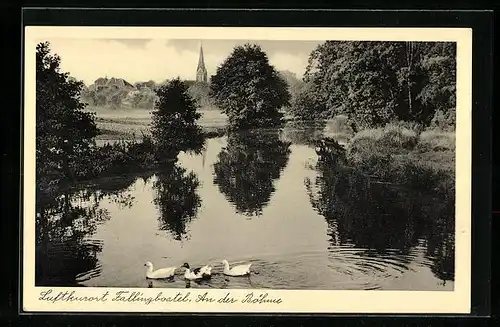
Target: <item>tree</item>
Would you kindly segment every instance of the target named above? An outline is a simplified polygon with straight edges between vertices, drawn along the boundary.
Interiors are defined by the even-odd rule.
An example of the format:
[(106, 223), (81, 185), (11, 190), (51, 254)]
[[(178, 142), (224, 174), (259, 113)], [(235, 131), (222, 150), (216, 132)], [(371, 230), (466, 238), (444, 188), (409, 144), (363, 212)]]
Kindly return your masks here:
[(325, 118), (330, 118), (339, 114), (346, 114), (354, 129), (378, 127), (394, 120), (411, 121), (428, 126), (437, 110), (442, 109), (448, 111), (454, 107), (455, 71), (455, 52), (453, 43), (416, 42), (328, 41), (319, 46), (311, 53), (304, 77), (305, 82), (309, 84), (309, 88), (299, 97), (301, 101), (300, 105), (308, 105), (312, 108), (297, 108), (296, 115), (312, 113)]
[(201, 131), (196, 121), (201, 117), (201, 113), (197, 112), (198, 107), (195, 100), (189, 95), (187, 85), (178, 78), (169, 81), (166, 85), (161, 86), (157, 91), (157, 99), (153, 113), (153, 117), (151, 129), (153, 140), (156, 146), (157, 154), (157, 159), (162, 161), (166, 160), (175, 159), (179, 152), (183, 151), (200, 149), (203, 143)]
[(280, 126), (283, 114), (279, 111), (282, 107), (289, 104), (290, 96), (286, 83), (273, 66), (270, 65), (267, 56), (258, 45), (247, 44), (243, 46), (237, 46), (226, 60), (218, 67), (215, 75), (211, 77), (210, 96), (214, 99), (215, 103), (228, 117), (230, 129), (246, 129), (254, 127), (267, 127)]
[(195, 99), (200, 107), (201, 108), (205, 110), (210, 109), (213, 107), (213, 102), (209, 95), (209, 87), (207, 84), (203, 83), (194, 83), (187, 89), (189, 90), (189, 94)]
[(51, 181), (72, 179), (79, 162), (83, 157), (88, 157), (94, 144), (94, 138), (99, 133), (92, 114), (84, 111), (84, 105), (78, 100), (84, 83), (69, 77), (69, 73), (60, 73), (60, 56), (50, 54), (50, 46), (48, 42), (38, 43), (36, 50), (36, 133), (37, 187), (44, 188)]
[[(456, 44), (449, 42), (441, 42), (432, 44), (423, 56), (421, 64), (422, 68), (426, 73), (426, 83), (417, 97), (422, 103), (428, 114), (426, 116), (432, 119), (431, 124), (435, 123), (442, 128), (455, 128), (456, 116)], [(443, 120), (439, 119), (443, 116)]]

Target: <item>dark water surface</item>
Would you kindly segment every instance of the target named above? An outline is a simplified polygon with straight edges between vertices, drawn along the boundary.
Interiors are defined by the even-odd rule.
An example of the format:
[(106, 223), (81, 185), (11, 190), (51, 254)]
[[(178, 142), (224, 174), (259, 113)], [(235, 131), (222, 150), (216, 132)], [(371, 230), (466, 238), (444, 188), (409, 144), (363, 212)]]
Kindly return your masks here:
[[(306, 139), (311, 130), (286, 130), (281, 133), (242, 135), (209, 139), (205, 151), (199, 155), (181, 154), (175, 168), (153, 173), (98, 180), (77, 193), (68, 193), (55, 200), (38, 203), (38, 210), (43, 216), (37, 227), (36, 282), (38, 286), (177, 287), (308, 289), (330, 289), (453, 290), (454, 263), (454, 201), (441, 199), (430, 190), (412, 190), (381, 183), (353, 180), (349, 174), (319, 161), (313, 146)], [(188, 262), (193, 266), (212, 264), (214, 275), (210, 281), (186, 284), (180, 270), (172, 281), (145, 280), (145, 261), (151, 261), (157, 268), (178, 265)], [(226, 277), (221, 274), (223, 258), (232, 264), (250, 262), (254, 273), (249, 277)]]

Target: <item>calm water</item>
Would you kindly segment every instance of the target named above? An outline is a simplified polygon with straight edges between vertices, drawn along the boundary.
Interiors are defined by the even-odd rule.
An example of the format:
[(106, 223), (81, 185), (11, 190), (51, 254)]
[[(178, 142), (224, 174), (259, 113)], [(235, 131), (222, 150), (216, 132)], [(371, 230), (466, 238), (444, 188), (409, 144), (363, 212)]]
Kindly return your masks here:
[[(281, 133), (254, 134), (208, 139), (205, 151), (199, 155), (180, 154), (177, 166), (159, 172), (97, 181), (76, 193), (69, 193), (51, 201), (40, 201), (38, 209), (45, 223), (38, 225), (36, 266), (37, 285), (93, 286), (110, 287), (180, 287), (311, 289), (334, 289), (453, 290), (454, 262), (453, 215), (454, 201), (441, 199), (430, 191), (414, 190), (353, 178), (357, 174), (323, 164), (305, 137), (312, 135), (310, 130), (286, 130)], [(174, 280), (149, 282), (145, 277), (145, 261), (151, 261), (158, 268), (187, 262), (192, 266), (212, 264), (214, 275), (210, 281), (186, 284), (180, 270)], [(253, 262), (251, 277), (226, 277), (222, 275), (221, 259), (227, 259), (230, 263)]]

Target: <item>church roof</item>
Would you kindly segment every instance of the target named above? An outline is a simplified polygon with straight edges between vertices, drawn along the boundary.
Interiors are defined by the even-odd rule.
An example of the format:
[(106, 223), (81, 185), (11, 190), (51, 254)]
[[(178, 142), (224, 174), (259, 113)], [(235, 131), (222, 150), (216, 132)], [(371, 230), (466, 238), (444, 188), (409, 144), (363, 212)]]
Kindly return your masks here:
[(200, 47), (200, 51), (198, 65), (197, 69), (199, 70), (201, 69), (205, 70), (204, 58), (203, 53), (203, 49), (201, 44)]

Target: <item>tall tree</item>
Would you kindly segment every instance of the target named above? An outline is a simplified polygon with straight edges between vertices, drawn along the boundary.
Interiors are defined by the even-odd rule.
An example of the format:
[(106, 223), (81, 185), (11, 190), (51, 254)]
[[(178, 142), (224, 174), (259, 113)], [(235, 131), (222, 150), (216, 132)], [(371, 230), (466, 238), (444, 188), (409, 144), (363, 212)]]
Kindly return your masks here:
[(264, 127), (279, 126), (282, 122), (282, 114), (280, 109), (284, 106), (289, 104), (290, 98), (287, 84), (273, 66), (269, 62), (267, 55), (258, 45), (247, 44), (243, 46), (237, 46), (226, 60), (219, 66), (215, 75), (211, 77), (210, 95), (214, 100), (216, 105), (228, 116), (230, 129), (246, 129), (254, 127)]
[(93, 114), (84, 111), (84, 104), (80, 103), (79, 98), (83, 83), (69, 77), (69, 73), (60, 72), (60, 64), (61, 60), (58, 55), (50, 53), (50, 46), (48, 42), (38, 43), (36, 50), (36, 138), (37, 184), (42, 188), (51, 181), (63, 179), (69, 179), (73, 177), (75, 168), (81, 158), (88, 156), (94, 143), (94, 138), (98, 133)]
[[(300, 97), (300, 106), (295, 111), (297, 116), (308, 113), (327, 118), (343, 113), (347, 115), (354, 128), (364, 128), (381, 126), (393, 120), (412, 121), (428, 125), (437, 110), (444, 107), (447, 111), (454, 107), (455, 69), (455, 52), (453, 43), (409, 42), (327, 41), (316, 48), (310, 56), (304, 79), (310, 86)], [(311, 108), (300, 108), (307, 106)]]
[(201, 148), (203, 141), (200, 127), (196, 124), (201, 115), (197, 110), (198, 106), (195, 100), (188, 94), (188, 88), (185, 83), (177, 77), (161, 87), (157, 91), (157, 99), (153, 113), (153, 119), (151, 125), (151, 131), (157, 150), (157, 159), (162, 161), (165, 160), (175, 159), (180, 151), (197, 150)]

